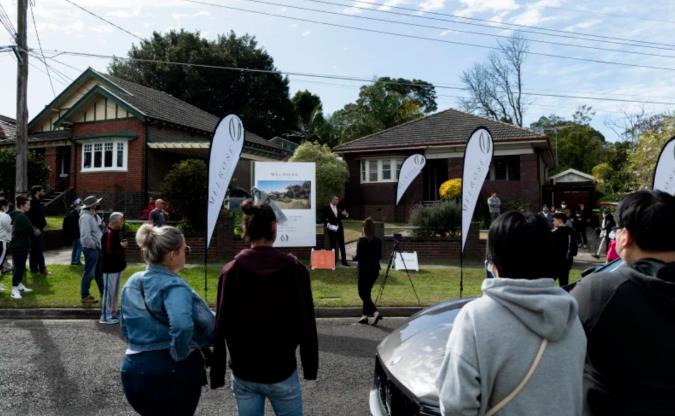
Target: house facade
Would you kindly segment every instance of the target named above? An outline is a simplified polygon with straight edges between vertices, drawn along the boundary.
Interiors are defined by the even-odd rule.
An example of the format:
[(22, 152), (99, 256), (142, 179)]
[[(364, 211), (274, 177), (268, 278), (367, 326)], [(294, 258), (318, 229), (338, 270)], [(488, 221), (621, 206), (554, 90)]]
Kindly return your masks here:
[[(345, 202), (351, 215), (360, 218), (369, 216), (386, 221), (407, 221), (413, 207), (421, 203), (432, 203), (439, 200), (439, 187), (447, 179), (460, 178), (462, 174), (463, 158), (466, 142), (474, 129), (480, 126), (487, 127), (492, 134), (494, 143), (494, 156), (489, 175), (484, 184), (481, 198), (486, 198), (492, 192), (497, 192), (506, 205), (528, 206), (532, 209), (539, 209), (542, 202), (542, 185), (547, 182), (548, 170), (554, 163), (550, 145), (546, 136), (508, 124), (451, 109), (409, 122), (338, 146), (334, 149), (349, 164), (350, 180), (346, 189)], [(398, 205), (395, 204), (398, 175), (403, 161), (408, 155), (422, 153), (427, 161), (422, 173), (412, 183)]]
[[(110, 210), (121, 210), (136, 218), (147, 204), (149, 195), (159, 195), (163, 179), (175, 163), (188, 158), (208, 159), (211, 135), (219, 121), (218, 117), (163, 92), (89, 69), (84, 72), (36, 116), (29, 122), (29, 149), (42, 153), (50, 171), (48, 187), (58, 191), (72, 190), (74, 194), (83, 197), (92, 193), (103, 197), (103, 206)], [(252, 162), (256, 160), (282, 160), (289, 154), (281, 147), (247, 131), (245, 145), (234, 175), (234, 184), (243, 189), (250, 189)], [(14, 146), (14, 139), (0, 140), (0, 146)]]

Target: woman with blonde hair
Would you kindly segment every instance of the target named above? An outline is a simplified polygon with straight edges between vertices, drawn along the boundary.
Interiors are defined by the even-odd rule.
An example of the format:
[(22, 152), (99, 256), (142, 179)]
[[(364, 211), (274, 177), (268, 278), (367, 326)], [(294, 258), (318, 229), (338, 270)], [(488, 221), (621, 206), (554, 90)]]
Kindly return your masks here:
[(207, 383), (201, 349), (211, 346), (215, 321), (213, 315), (206, 304), (177, 273), (185, 266), (191, 248), (186, 245), (184, 236), (177, 228), (169, 226), (160, 227), (144, 224), (136, 233), (136, 241), (148, 266), (145, 271), (135, 273), (127, 282), (122, 291), (120, 322), (122, 333), (129, 344), (121, 368), (121, 375), (125, 396), (133, 408), (141, 415), (193, 415), (199, 401), (202, 386)]

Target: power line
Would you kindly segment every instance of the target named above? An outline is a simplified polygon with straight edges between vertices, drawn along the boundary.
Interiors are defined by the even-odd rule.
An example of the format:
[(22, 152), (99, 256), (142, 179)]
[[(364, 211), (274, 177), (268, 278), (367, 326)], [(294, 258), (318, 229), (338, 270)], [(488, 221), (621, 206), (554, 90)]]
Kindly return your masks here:
[(599, 12), (594, 10), (573, 8), (569, 8), (556, 6), (538, 6), (547, 9), (554, 9), (567, 11), (571, 11), (576, 13), (591, 14), (608, 17), (613, 17), (632, 20), (637, 20), (657, 22), (664, 23), (675, 24), (675, 21), (663, 19), (659, 19), (647, 18), (639, 16), (631, 16), (622, 14), (612, 13)]
[[(312, 8), (282, 3), (273, 2), (261, 0), (242, 0), (249, 2), (267, 5), (283, 7), (299, 10), (363, 20), (404, 25), (409, 26), (428, 29), (432, 29), (483, 36), (502, 39), (510, 39), (510, 36), (474, 31), (457, 29), (445, 26), (438, 26), (372, 17), (357, 15)], [(675, 55), (661, 55), (661, 54), (620, 49), (605, 48), (596, 46), (582, 45), (543, 40), (535, 39), (527, 39), (531, 42), (536, 43), (585, 49), (609, 52), (647, 56), (662, 58), (675, 58)], [(184, 0), (193, 3), (218, 7), (219, 4), (198, 0)], [(311, 0), (306, 0), (319, 3), (338, 4), (330, 2)], [(388, 13), (383, 10), (378, 12)], [(393, 14), (403, 14), (397, 12)], [(371, 9), (363, 8), (369, 10)]]
[(105, 22), (139, 40), (142, 41), (145, 39), (124, 28), (101, 16), (89, 10), (70, 0), (64, 0), (72, 5), (85, 12), (95, 17), (100, 20)]
[(35, 19), (32, 2), (30, 4), (30, 8), (31, 16), (36, 36), (40, 51), (47, 73), (51, 89), (53, 93), (54, 97), (56, 97), (55, 89), (53, 83), (49, 68), (45, 59), (44, 58), (44, 54), (39, 34)]
[[(499, 48), (490, 46), (466, 42), (454, 41), (400, 33), (348, 25), (303, 18), (274, 13), (253, 10), (210, 3), (194, 0), (185, 0), (183, 1), (207, 5), (237, 11), (298, 21), (339, 28), (386, 35), (410, 39), (430, 41), (440, 43), (479, 48), (491, 50), (499, 50)], [(609, 65), (648, 69), (675, 71), (675, 68), (614, 61), (590, 58), (585, 58), (529, 51), (528, 54), (552, 58)]]
[[(368, 2), (361, 0), (352, 0), (353, 3), (359, 3), (372, 6), (385, 7), (392, 9), (404, 10), (416, 13), (422, 13), (431, 15), (449, 17), (447, 18), (466, 20), (473, 22), (484, 22), (489, 24), (489, 27), (481, 23), (476, 23), (476, 25), (493, 28), (497, 25), (509, 29), (517, 28), (525, 33), (538, 33), (543, 35), (547, 35), (546, 33), (532, 32), (530, 30), (546, 31), (548, 32), (564, 34), (572, 36), (577, 36), (590, 37), (600, 39), (606, 39), (608, 43), (616, 43), (609, 41), (616, 40), (653, 45), (660, 45), (664, 46), (675, 47), (675, 44), (638, 40), (612, 36), (599, 35), (588, 33), (548, 28), (540, 26), (502, 22), (494, 19), (485, 19), (473, 17), (467, 17), (449, 13), (430, 11), (400, 6), (388, 5), (382, 3)], [(354, 7), (350, 5), (340, 4), (346, 7)], [(319, 1), (317, 0), (305, 0), (308, 1)], [(549, 34), (547, 36), (554, 36)]]
[(1, 3), (0, 4), (0, 24), (2, 24), (11, 36), (12, 40), (16, 41), (17, 31), (12, 22), (11, 19)]
[(46, 66), (47, 70), (50, 70), (63, 81), (67, 84), (73, 81), (73, 79), (56, 68), (48, 64), (47, 60), (41, 56), (35, 53), (29, 53), (30, 55), (31, 56), (35, 58), (41, 62)]
[[(84, 52), (80, 52), (56, 50), (48, 50), (56, 54), (48, 59), (63, 55), (119, 60), (143, 63), (150, 63), (198, 68), (216, 69), (246, 73), (254, 73), (292, 76), (312, 78), (340, 80), (355, 81), (367, 83), (372, 83), (376, 81), (368, 78), (328, 74), (307, 73), (299, 72), (235, 67), (193, 63), (151, 59), (147, 59), (98, 54)], [(666, 105), (675, 106), (675, 102), (647, 100), (642, 100), (626, 99), (611, 97), (600, 97), (588, 95), (579, 95), (548, 93), (524, 92), (522, 95), (539, 97), (563, 98), (602, 101), (647, 104)], [(458, 87), (446, 84), (434, 83), (429, 83), (438, 89), (445, 89), (467, 91), (470, 89), (463, 87)], [(392, 80), (387, 83), (393, 84), (423, 87), (423, 85), (417, 84), (400, 82)]]

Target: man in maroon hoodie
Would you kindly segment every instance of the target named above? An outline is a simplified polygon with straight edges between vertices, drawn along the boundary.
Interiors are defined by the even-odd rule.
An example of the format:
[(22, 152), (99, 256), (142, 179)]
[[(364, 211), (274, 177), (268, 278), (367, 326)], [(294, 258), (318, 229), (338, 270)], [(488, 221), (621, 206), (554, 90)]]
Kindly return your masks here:
[(224, 385), (227, 349), (230, 353), (230, 367), (233, 373), (233, 388), (240, 416), (264, 415), (264, 398), (269, 399), (276, 413), (293, 416), (303, 414), (303, 404), (298, 375), (295, 351), (299, 344), (304, 378), (308, 380), (316, 380), (318, 368), (318, 342), (309, 274), (305, 266), (294, 257), (277, 251), (272, 245), (276, 237), (276, 221), (273, 210), (267, 205), (256, 206), (250, 201), (245, 201), (241, 207), (246, 216), (244, 233), (251, 243), (251, 248), (243, 250), (223, 268), (219, 281), (214, 349), (214, 355), (211, 368), (211, 387), (216, 388)]

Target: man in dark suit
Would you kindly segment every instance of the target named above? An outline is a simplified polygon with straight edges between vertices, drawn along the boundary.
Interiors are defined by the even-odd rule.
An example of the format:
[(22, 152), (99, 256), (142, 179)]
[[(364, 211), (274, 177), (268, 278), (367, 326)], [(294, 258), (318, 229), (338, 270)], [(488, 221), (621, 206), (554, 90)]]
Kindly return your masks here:
[(333, 196), (330, 201), (328, 206), (324, 211), (323, 220), (324, 230), (328, 236), (330, 243), (330, 247), (335, 250), (335, 259), (336, 265), (338, 260), (338, 248), (343, 266), (349, 266), (346, 259), (346, 255), (344, 237), (344, 230), (342, 222), (342, 219), (349, 217), (347, 211), (338, 207), (340, 200), (338, 196)]

